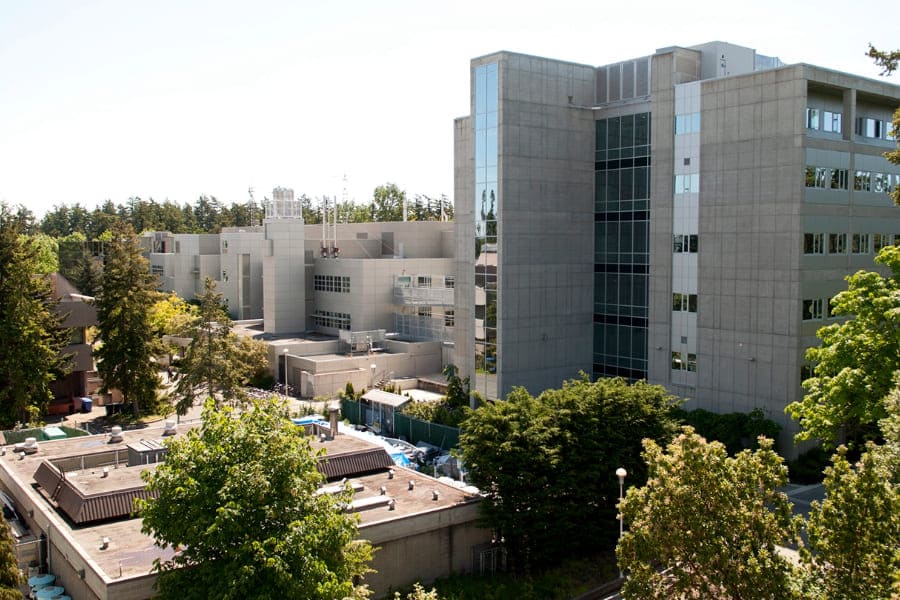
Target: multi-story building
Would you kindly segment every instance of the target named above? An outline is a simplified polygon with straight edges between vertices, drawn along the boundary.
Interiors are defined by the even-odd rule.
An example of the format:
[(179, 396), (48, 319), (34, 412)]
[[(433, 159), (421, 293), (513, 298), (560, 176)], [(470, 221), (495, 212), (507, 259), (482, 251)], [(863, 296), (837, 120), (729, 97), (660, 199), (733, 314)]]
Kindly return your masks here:
[(455, 361), (485, 396), (502, 397), (519, 384), (537, 393), (583, 371), (599, 376), (621, 376), (663, 384), (694, 406), (724, 412), (760, 409), (786, 426), (785, 439), (795, 430), (782, 409), (801, 396), (805, 349), (816, 343), (815, 330), (829, 322), (828, 299), (846, 287), (844, 276), (861, 268), (874, 268), (873, 257), (884, 244), (900, 243), (900, 207), (893, 206), (886, 192), (900, 184), (900, 169), (881, 155), (896, 144), (889, 131), (892, 112), (900, 103), (899, 86), (805, 64), (790, 65), (722, 41), (688, 48), (668, 47), (648, 56), (598, 67), (506, 52), (475, 58), (471, 63), (471, 114), (455, 121), (456, 308)]

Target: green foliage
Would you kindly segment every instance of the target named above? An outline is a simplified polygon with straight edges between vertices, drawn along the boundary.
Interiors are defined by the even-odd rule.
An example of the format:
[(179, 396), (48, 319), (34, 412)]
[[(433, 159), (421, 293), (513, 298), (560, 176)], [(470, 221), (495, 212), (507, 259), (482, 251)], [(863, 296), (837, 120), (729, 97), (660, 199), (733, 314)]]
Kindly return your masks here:
[(199, 312), (197, 306), (190, 304), (176, 293), (172, 291), (168, 296), (158, 299), (150, 308), (150, 320), (154, 331), (158, 336), (167, 335), (176, 336), (184, 334), (188, 331), (192, 323), (198, 316)]
[(29, 236), (36, 251), (36, 258), (35, 273), (47, 275), (55, 273), (59, 270), (58, 249), (58, 244), (56, 239), (41, 233), (37, 233)]
[(411, 402), (403, 407), (401, 413), (413, 418), (451, 427), (460, 427), (463, 422), (468, 418), (472, 411), (466, 406), (458, 408), (454, 408), (443, 402)]
[(19, 586), (23, 583), (21, 574), (18, 567), (14, 543), (7, 522), (3, 519), (0, 523), (0, 600), (20, 600), (24, 597), (19, 590)]
[(792, 567), (776, 550), (776, 546), (795, 541), (797, 524), (792, 518), (790, 501), (778, 488), (787, 482), (787, 470), (782, 460), (772, 449), (772, 440), (760, 440), (760, 450), (746, 450), (731, 458), (720, 442), (709, 443), (686, 426), (683, 432), (664, 450), (653, 440), (644, 440), (644, 456), (648, 469), (647, 485), (631, 487), (620, 507), (628, 531), (621, 540), (617, 549), (620, 568), (628, 574), (622, 593), (624, 597), (669, 599), (678, 598), (789, 598), (793, 592)]
[(67, 359), (59, 354), (68, 343), (69, 335), (67, 330), (61, 328), (61, 320), (55, 309), (57, 303), (52, 292), (50, 279), (34, 275), (38, 268), (38, 251), (33, 238), (22, 233), (27, 224), (27, 216), (20, 210), (15, 214), (6, 204), (0, 203), (0, 341), (0, 428), (11, 428), (14, 423), (36, 420), (53, 397), (50, 387), (51, 382), (63, 375), (67, 368)]
[(381, 222), (388, 221), (401, 221), (403, 214), (403, 205), (406, 199), (406, 192), (399, 189), (397, 185), (392, 182), (376, 187), (373, 193), (372, 214), (372, 220)]
[(614, 506), (619, 484), (613, 472), (619, 467), (626, 467), (631, 481), (642, 482), (646, 470), (639, 457), (641, 438), (667, 441), (675, 433), (675, 423), (670, 414), (677, 401), (661, 387), (641, 382), (630, 385), (621, 379), (602, 379), (592, 383), (585, 377), (564, 382), (562, 389), (546, 390), (537, 399), (518, 387), (503, 401), (479, 406), (463, 424), (460, 442), (470, 481), (487, 494), (480, 506), (485, 523), (504, 539), (511, 565), (518, 571), (542, 568), (579, 553), (593, 553), (611, 543), (616, 533)]
[(719, 441), (725, 445), (729, 454), (733, 455), (745, 449), (758, 449), (758, 437), (763, 436), (770, 439), (776, 439), (781, 430), (781, 426), (775, 422), (765, 417), (762, 409), (755, 409), (749, 413), (732, 413), (720, 414), (701, 409), (686, 411), (679, 409), (673, 415), (685, 424), (693, 427), (698, 434), (709, 440)]
[(877, 421), (885, 416), (884, 399), (893, 386), (893, 375), (900, 367), (900, 277), (900, 246), (886, 246), (874, 260), (890, 269), (889, 277), (876, 272), (861, 270), (847, 277), (848, 288), (833, 299), (832, 314), (852, 316), (848, 320), (823, 327), (816, 333), (823, 343), (807, 351), (807, 359), (815, 364), (814, 375), (803, 382), (806, 393), (803, 399), (787, 406), (786, 412), (799, 421), (802, 429), (796, 436), (798, 440), (821, 439), (826, 445), (833, 445), (843, 432), (853, 442), (872, 432)]
[(892, 583), (900, 573), (900, 486), (896, 483), (900, 465), (884, 447), (877, 447), (870, 442), (855, 467), (847, 460), (845, 447), (840, 447), (833, 458), (833, 466), (826, 469), (825, 485), (826, 497), (823, 502), (813, 502), (807, 528), (809, 543), (813, 550), (801, 548), (801, 558), (806, 571), (809, 597), (828, 599), (874, 599), (891, 597)]
[(426, 591), (418, 582), (413, 585), (413, 590), (402, 598), (400, 592), (395, 592), (394, 596), (395, 600), (441, 600), (441, 599), (436, 590), (432, 587), (431, 591)]
[(446, 378), (448, 385), (446, 397), (446, 403), (450, 408), (455, 409), (469, 407), (471, 403), (470, 394), (470, 377), (460, 378), (456, 366), (452, 364), (448, 364), (443, 368), (442, 373)]
[(141, 254), (141, 247), (131, 227), (126, 224), (117, 224), (112, 232), (112, 238), (105, 246), (105, 264), (102, 288), (96, 300), (98, 324), (103, 344), (94, 353), (98, 361), (98, 369), (106, 390), (117, 389), (121, 391), (125, 402), (132, 404), (134, 416), (157, 413), (158, 404), (156, 393), (159, 383), (156, 365), (151, 359), (161, 353), (161, 346), (152, 325), (149, 309), (160, 295), (156, 290), (157, 277), (150, 274), (148, 262)]
[(197, 316), (185, 332), (192, 340), (180, 362), (177, 383), (173, 394), (176, 399), (176, 411), (183, 415), (198, 400), (212, 396), (217, 404), (221, 402), (245, 402), (247, 398), (245, 387), (253, 377), (259, 377), (267, 364), (267, 349), (262, 342), (239, 338), (231, 329), (232, 322), (228, 315), (221, 294), (216, 291), (214, 281), (207, 276), (203, 294), (199, 296), (200, 305)]
[(269, 399), (256, 401), (239, 415), (229, 407), (217, 409), (211, 400), (206, 403), (202, 426), (168, 442), (167, 460), (156, 469), (143, 472), (148, 490), (159, 497), (137, 502), (144, 533), (154, 536), (160, 545), (177, 549), (172, 559), (157, 564), (159, 597), (193, 600), (293, 598), (315, 600), (366, 597), (366, 591), (353, 585), (354, 577), (365, 574), (373, 549), (366, 543), (354, 541), (358, 530), (354, 516), (345, 514), (341, 507), (351, 499), (351, 490), (336, 495), (315, 493), (326, 482), (316, 468), (318, 458), (303, 431), (284, 417), (285, 403)]

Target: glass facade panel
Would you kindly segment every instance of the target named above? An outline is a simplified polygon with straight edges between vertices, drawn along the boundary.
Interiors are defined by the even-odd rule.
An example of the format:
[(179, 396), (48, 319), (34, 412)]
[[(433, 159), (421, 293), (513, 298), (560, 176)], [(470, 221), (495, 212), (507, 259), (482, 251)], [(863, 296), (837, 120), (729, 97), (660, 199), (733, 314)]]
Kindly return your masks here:
[(497, 398), (498, 347), (497, 342), (497, 313), (500, 294), (498, 287), (498, 222), (500, 205), (497, 174), (498, 152), (498, 64), (491, 63), (475, 67), (475, 171), (476, 175), (475, 196), (475, 244), (476, 248), (475, 273), (475, 373), (473, 389), (488, 398)]
[(632, 379), (647, 378), (647, 335), (649, 240), (650, 113), (640, 113), (596, 121), (595, 177), (594, 343), (593, 376), (621, 376)]

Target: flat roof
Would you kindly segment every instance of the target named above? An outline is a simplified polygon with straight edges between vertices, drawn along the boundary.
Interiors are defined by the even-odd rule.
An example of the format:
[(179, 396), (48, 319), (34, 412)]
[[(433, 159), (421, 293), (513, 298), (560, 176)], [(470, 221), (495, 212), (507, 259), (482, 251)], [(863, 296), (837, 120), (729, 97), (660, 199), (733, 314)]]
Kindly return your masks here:
[[(109, 444), (105, 434), (40, 442), (38, 452), (23, 459), (9, 450), (0, 459), (0, 469), (4, 484), (20, 510), (33, 507), (42, 514), (31, 519), (40, 523), (51, 522), (53, 526), (75, 543), (83, 560), (91, 561), (111, 580), (150, 575), (154, 560), (168, 560), (173, 554), (173, 549), (162, 550), (153, 539), (141, 532), (142, 521), (139, 517), (76, 526), (42, 494), (35, 487), (35, 472), (44, 460), (69, 465), (79, 462), (80, 456), (109, 452), (119, 455), (119, 468), (110, 468), (107, 478), (102, 476), (102, 467), (87, 467), (66, 472), (69, 479), (85, 495), (122, 489), (139, 484), (141, 472), (158, 464), (127, 467), (128, 444), (162, 438), (162, 427), (123, 431), (123, 442)], [(469, 503), (477, 497), (473, 494), (410, 469), (394, 465), (392, 479), (387, 470), (350, 478), (357, 490), (353, 500), (363, 500), (364, 507), (358, 511), (362, 538), (367, 526)], [(314, 449), (325, 448), (329, 455), (369, 451), (380, 446), (360, 436), (343, 433), (325, 442), (311, 437), (311, 444)], [(394, 500), (393, 510), (388, 506), (387, 499), (380, 501), (382, 495)], [(179, 436), (191, 427), (181, 424), (179, 428)], [(103, 538), (109, 538), (107, 549), (101, 549)], [(438, 491), (438, 500), (434, 499), (433, 489)], [(410, 481), (415, 482), (410, 490)]]

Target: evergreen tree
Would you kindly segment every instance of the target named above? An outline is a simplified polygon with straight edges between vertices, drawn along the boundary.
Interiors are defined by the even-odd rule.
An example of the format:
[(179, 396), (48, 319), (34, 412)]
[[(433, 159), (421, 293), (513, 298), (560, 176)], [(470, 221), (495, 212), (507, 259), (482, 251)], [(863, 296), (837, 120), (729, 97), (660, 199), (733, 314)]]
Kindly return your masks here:
[(99, 373), (104, 382), (104, 390), (119, 389), (126, 403), (131, 403), (136, 417), (143, 411), (150, 412), (157, 408), (156, 392), (159, 384), (159, 378), (153, 358), (159, 353), (160, 348), (151, 323), (150, 308), (160, 295), (156, 290), (157, 276), (150, 274), (148, 261), (141, 255), (141, 247), (131, 225), (118, 223), (112, 230), (112, 239), (105, 244), (105, 262), (102, 286), (96, 300), (98, 324), (102, 344), (96, 352)]
[(0, 341), (0, 427), (9, 428), (17, 421), (26, 422), (37, 419), (45, 407), (53, 398), (49, 384), (62, 375), (66, 368), (67, 360), (59, 354), (68, 341), (68, 331), (61, 328), (61, 318), (55, 311), (56, 304), (50, 280), (45, 277), (35, 276), (38, 263), (38, 249), (30, 236), (25, 236), (21, 233), (28, 216), (21, 211), (14, 213), (4, 204), (0, 204)]
[(218, 406), (222, 402), (244, 402), (248, 399), (244, 387), (248, 381), (261, 367), (260, 363), (266, 361), (266, 356), (255, 350), (255, 345), (249, 342), (243, 345), (231, 329), (232, 323), (223, 302), (221, 294), (216, 291), (213, 279), (206, 277), (204, 293), (199, 296), (199, 313), (188, 332), (192, 340), (181, 361), (177, 383), (174, 393), (177, 413), (184, 414), (198, 400), (208, 396), (214, 398)]

